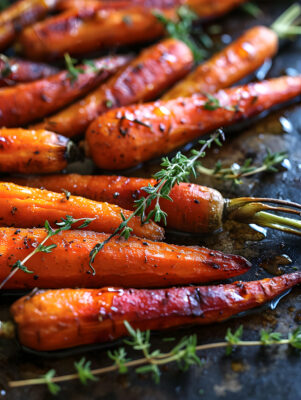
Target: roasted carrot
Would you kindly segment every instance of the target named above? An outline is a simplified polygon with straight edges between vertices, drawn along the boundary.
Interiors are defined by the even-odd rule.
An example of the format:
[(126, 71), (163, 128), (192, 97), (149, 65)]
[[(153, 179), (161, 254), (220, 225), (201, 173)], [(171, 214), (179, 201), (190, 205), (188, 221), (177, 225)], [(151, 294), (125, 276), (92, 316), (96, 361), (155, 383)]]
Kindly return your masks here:
[(75, 161), (79, 154), (77, 149), (73, 143), (68, 139), (49, 131), (43, 130), (27, 130), (18, 128), (14, 129), (6, 129), (0, 129), (0, 172), (13, 173), (45, 173), (58, 172), (67, 167), (68, 162)]
[(44, 291), (40, 291), (32, 296), (25, 296), (15, 302), (11, 308), (11, 313), (18, 330), (18, 336), (22, 345), (39, 351), (48, 351), (82, 345), (115, 340), (128, 334), (124, 321), (128, 321), (133, 328), (144, 331), (148, 329), (159, 330), (191, 324), (208, 324), (223, 321), (241, 312), (260, 306), (276, 297), (289, 288), (301, 283), (301, 272), (297, 272), (278, 277), (248, 282), (236, 282), (232, 284), (200, 287), (185, 287), (155, 290), (106, 288), (100, 289), (68, 289)]
[(142, 162), (169, 152), (183, 145), (196, 138), (222, 126), (226, 126), (255, 115), (276, 105), (289, 100), (301, 94), (301, 76), (294, 77), (282, 77), (219, 91), (214, 96), (215, 102), (203, 95), (199, 95), (167, 101), (159, 101), (151, 103), (120, 108), (106, 113), (93, 121), (87, 130), (86, 137), (87, 149), (93, 160), (98, 167), (112, 170), (131, 167)]
[(41, 118), (69, 104), (73, 101), (84, 95), (89, 91), (97, 86), (129, 61), (129, 57), (125, 56), (101, 57), (93, 61), (93, 68), (89, 65), (83, 65), (79, 67), (81, 72), (76, 78), (69, 74), (71, 73), (66, 70), (52, 76), (37, 81), (0, 89), (0, 107), (1, 111), (0, 118), (0, 126), (11, 127), (15, 127), (22, 126)]
[(58, 68), (42, 63), (37, 63), (20, 59), (8, 58), (4, 55), (0, 55), (0, 86), (9, 86), (14, 85), (17, 83), (29, 82), (48, 77), (57, 73), (58, 73)]
[(131, 8), (134, 6), (140, 6), (144, 8), (158, 9), (163, 9), (175, 7), (179, 6), (183, 4), (183, 0), (112, 0), (61, 0), (58, 5), (56, 9), (65, 10), (74, 8), (78, 9), (82, 9), (88, 6), (96, 7), (94, 8), (99, 9), (115, 9), (119, 9)]
[[(61, 57), (67, 52), (74, 55), (79, 55), (96, 50), (137, 43), (148, 42), (163, 36), (165, 30), (163, 26), (152, 13), (149, 9), (138, 7), (134, 7), (120, 10), (108, 9), (103, 9), (100, 3), (98, 7), (92, 6), (76, 9), (70, 9), (56, 16), (51, 17), (24, 30), (19, 37), (18, 46), (22, 53), (27, 57), (36, 60), (52, 59)], [(173, 9), (161, 10), (168, 18), (175, 18), (175, 12)]]
[(190, 96), (195, 93), (213, 93), (221, 89), (227, 88), (254, 71), (264, 63), (268, 59), (272, 57), (276, 54), (278, 47), (278, 38), (276, 33), (272, 30), (263, 26), (256, 26), (247, 31), (237, 40), (215, 55), (208, 61), (202, 64), (198, 67), (185, 78), (178, 83), (163, 96), (161, 100), (168, 100), (180, 97)]
[[(57, 246), (50, 254), (38, 253), (26, 263), (28, 269), (35, 272), (31, 274), (19, 271), (5, 284), (4, 289), (27, 289), (36, 287), (43, 288), (88, 287), (100, 287), (106, 285), (121, 285), (125, 287), (160, 287), (174, 285), (207, 282), (225, 279), (245, 273), (250, 267), (250, 263), (240, 256), (230, 255), (200, 247), (179, 246), (142, 239), (132, 236), (127, 240), (114, 237), (98, 254), (93, 264), (95, 275), (90, 274), (89, 261), (89, 253), (97, 243), (101, 242), (108, 238), (108, 234), (77, 230), (64, 232), (48, 240), (46, 245), (53, 244)], [(47, 233), (44, 229), (30, 229), (0, 228), (0, 247), (1, 251), (0, 266), (0, 284), (11, 271), (11, 266), (18, 260), (22, 260), (45, 238)]]
[(0, 13), (0, 50), (4, 49), (11, 44), (18, 34), (22, 28), (27, 26), (40, 19), (46, 15), (48, 11), (52, 10), (58, 2), (57, 0), (21, 0), (17, 1), (9, 7)]
[[(16, 185), (12, 183), (0, 183), (0, 221), (3, 226), (15, 226), (25, 228), (44, 226), (46, 220), (53, 224), (68, 215), (70, 215), (75, 218), (94, 218), (88, 228), (94, 231), (111, 233), (121, 224), (122, 220), (121, 213), (127, 218), (132, 213), (113, 204), (97, 202), (80, 197), (70, 196), (64, 194), (60, 194), (44, 190), (29, 188)], [(137, 236), (144, 237), (154, 240), (161, 240), (164, 235), (164, 230), (152, 221), (148, 224), (142, 225), (138, 217), (133, 217), (129, 224), (133, 230), (133, 234)]]
[(92, 121), (99, 115), (110, 109), (155, 98), (159, 95), (188, 72), (192, 66), (193, 62), (193, 56), (190, 50), (183, 42), (173, 39), (167, 39), (150, 47), (145, 50), (125, 68), (83, 99), (70, 106), (57, 114), (47, 119), (42, 123), (35, 126), (41, 128), (51, 127), (51, 129), (68, 137), (83, 133), (91, 121)]
[[(151, 185), (155, 185), (156, 181), (153, 179), (148, 179), (118, 176), (98, 176), (92, 175), (86, 176), (75, 174), (69, 174), (65, 175), (53, 175), (24, 178), (10, 178), (8, 179), (20, 185), (38, 188), (44, 188), (56, 192), (62, 192), (63, 189), (69, 191), (72, 195), (82, 196), (97, 201), (104, 201), (110, 203), (116, 204), (123, 208), (131, 210), (134, 209), (135, 201), (146, 194), (141, 188)], [(182, 231), (199, 233), (200, 232), (211, 232), (219, 229), (222, 225), (222, 218), (225, 201), (219, 192), (210, 188), (189, 183), (181, 183), (173, 188), (170, 195), (173, 201), (161, 199), (160, 204), (161, 208), (167, 213), (167, 227)]]

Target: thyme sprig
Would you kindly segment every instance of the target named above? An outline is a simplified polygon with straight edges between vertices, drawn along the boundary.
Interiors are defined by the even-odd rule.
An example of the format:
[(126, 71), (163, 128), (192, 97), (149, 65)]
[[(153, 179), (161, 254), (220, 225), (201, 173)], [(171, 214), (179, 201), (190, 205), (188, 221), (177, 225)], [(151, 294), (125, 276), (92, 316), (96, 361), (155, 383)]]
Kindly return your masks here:
[[(88, 71), (81, 66), (77, 66), (76, 64), (78, 64), (78, 60), (70, 56), (69, 53), (65, 53), (64, 56), (66, 66), (68, 73), (68, 79), (69, 77), (71, 83), (73, 83), (78, 79), (79, 75), (84, 73)], [(89, 67), (92, 72), (96, 73), (100, 72), (100, 69), (94, 64), (93, 60), (85, 59), (87, 60), (83, 60), (83, 64)]]
[(246, 159), (242, 165), (235, 163), (228, 167), (224, 167), (220, 160), (215, 165), (215, 167), (211, 169), (199, 164), (197, 168), (197, 172), (204, 175), (211, 176), (215, 178), (227, 181), (231, 181), (235, 184), (241, 184), (244, 177), (249, 177), (256, 174), (264, 172), (278, 172), (277, 166), (283, 162), (287, 156), (287, 152), (284, 151), (272, 153), (267, 147), (266, 151), (267, 153), (263, 160), (261, 165), (253, 165), (251, 158)]
[[(143, 225), (152, 219), (156, 222), (163, 221), (166, 225), (166, 220), (167, 214), (160, 208), (160, 199), (172, 200), (169, 196), (170, 191), (175, 185), (188, 180), (191, 174), (196, 176), (196, 169), (199, 164), (199, 160), (205, 156), (205, 150), (211, 147), (214, 142), (221, 147), (221, 140), (224, 140), (224, 135), (222, 130), (218, 130), (207, 140), (202, 140), (199, 142), (202, 146), (200, 150), (192, 150), (190, 158), (179, 152), (170, 160), (166, 157), (162, 159), (161, 165), (163, 168), (153, 176), (158, 181), (155, 186), (149, 185), (140, 189), (148, 194), (135, 201), (135, 210), (127, 219), (121, 212), (122, 222), (108, 238), (104, 241), (95, 245), (90, 254), (90, 265), (91, 267), (99, 251), (113, 238), (118, 235), (128, 240), (133, 230), (127, 225), (134, 216), (139, 216)], [(148, 212), (148, 209), (154, 201), (154, 208)]]
[(36, 254), (40, 252), (47, 253), (51, 253), (53, 249), (57, 247), (55, 243), (47, 246), (45, 244), (48, 239), (58, 234), (63, 231), (70, 230), (73, 224), (84, 221), (78, 228), (79, 229), (87, 227), (93, 219), (89, 218), (85, 218), (75, 219), (71, 216), (67, 215), (66, 217), (61, 219), (61, 221), (55, 224), (59, 227), (54, 230), (46, 219), (44, 226), (47, 232), (45, 239), (35, 247), (33, 251), (29, 254), (22, 260), (18, 260), (11, 266), (12, 270), (8, 276), (1, 282), (0, 287), (0, 291), (10, 278), (12, 278), (18, 270), (20, 270), (26, 273), (32, 274), (34, 271), (28, 269), (26, 265), (27, 261), (31, 258)]
[(159, 349), (151, 350), (150, 334), (149, 330), (142, 332), (138, 329), (133, 329), (129, 323), (125, 321), (125, 325), (131, 338), (123, 341), (134, 350), (142, 352), (143, 358), (133, 359), (128, 358), (124, 347), (120, 347), (112, 352), (108, 350), (108, 357), (115, 363), (103, 368), (91, 369), (91, 363), (84, 358), (75, 363), (76, 372), (68, 375), (59, 376), (55, 376), (55, 370), (52, 369), (42, 376), (38, 378), (16, 381), (9, 381), (9, 387), (14, 388), (35, 385), (46, 385), (51, 393), (55, 395), (59, 392), (60, 388), (59, 383), (74, 380), (80, 380), (84, 385), (89, 380), (93, 381), (97, 380), (97, 376), (103, 375), (110, 372), (118, 372), (122, 374), (127, 373), (129, 368), (135, 368), (135, 372), (139, 374), (150, 373), (156, 383), (160, 382), (161, 366), (176, 362), (181, 370), (187, 370), (190, 366), (195, 365), (202, 367), (204, 366), (204, 362), (198, 354), (207, 350), (222, 348), (226, 348), (226, 355), (230, 355), (234, 347), (276, 346), (287, 345), (300, 350), (301, 348), (301, 326), (299, 326), (293, 331), (288, 333), (287, 338), (284, 338), (281, 333), (261, 330), (259, 339), (254, 341), (247, 341), (242, 339), (243, 333), (243, 328), (241, 325), (234, 333), (228, 328), (224, 341), (198, 345), (196, 335), (187, 336), (182, 338), (177, 345), (172, 348), (169, 352), (164, 353)]
[(176, 22), (168, 18), (159, 12), (155, 10), (153, 13), (156, 17), (164, 26), (169, 36), (175, 38), (184, 42), (191, 50), (194, 56), (195, 63), (198, 63), (204, 59), (208, 54), (208, 53), (205, 47), (211, 47), (212, 42), (209, 36), (203, 32), (198, 36), (202, 44), (202, 47), (194, 40), (192, 35), (194, 31), (194, 22), (199, 19), (198, 15), (192, 11), (189, 7), (182, 5), (177, 9), (177, 13), (178, 19)]

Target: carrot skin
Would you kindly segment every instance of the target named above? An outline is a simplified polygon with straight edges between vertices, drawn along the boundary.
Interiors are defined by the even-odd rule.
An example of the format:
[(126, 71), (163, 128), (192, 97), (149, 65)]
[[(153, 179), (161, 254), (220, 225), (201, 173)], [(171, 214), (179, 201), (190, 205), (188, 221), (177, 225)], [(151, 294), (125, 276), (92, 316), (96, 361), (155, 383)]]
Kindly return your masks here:
[[(124, 9), (118, 9), (102, 8), (101, 3), (95, 6), (90, 3), (83, 8), (75, 9), (71, 9), (29, 27), (22, 32), (19, 37), (18, 45), (24, 55), (34, 60), (49, 60), (62, 57), (67, 52), (73, 55), (81, 55), (92, 51), (119, 46), (152, 41), (164, 35), (164, 27), (148, 9), (139, 7), (135, 7)], [(168, 10), (161, 11), (168, 16), (174, 18), (175, 10)]]
[(129, 322), (133, 328), (144, 331), (148, 329), (161, 330), (191, 324), (207, 324), (224, 321), (234, 315), (261, 305), (273, 299), (289, 288), (301, 283), (301, 271), (277, 277), (249, 282), (236, 282), (232, 284), (200, 287), (183, 287), (158, 290), (105, 288), (101, 289), (69, 289), (41, 291), (31, 297), (27, 296), (16, 301), (11, 308), (13, 318), (18, 327), (19, 339), (22, 345), (40, 351), (49, 351), (76, 346), (109, 341), (129, 335), (124, 325), (125, 320)]
[(9, 7), (4, 10), (0, 13), (0, 51), (4, 50), (7, 47), (12, 43), (19, 33), (21, 29), (31, 24), (45, 16), (49, 10), (53, 10), (58, 0), (21, 0), (17, 1)]
[(123, 56), (116, 56), (112, 57), (104, 57), (94, 61), (95, 67), (100, 69), (98, 71), (87, 65), (80, 66), (85, 72), (79, 74), (76, 80), (71, 79), (68, 71), (63, 71), (49, 77), (37, 81), (0, 89), (0, 106), (1, 110), (0, 121), (1, 126), (12, 127), (16, 127), (27, 124), (45, 116), (67, 105), (73, 101), (84, 95), (89, 91), (94, 88), (110, 76), (129, 61), (129, 57)]
[(78, 151), (70, 140), (62, 136), (46, 130), (27, 130), (19, 128), (11, 129), (4, 128), (0, 130), (0, 172), (7, 173), (45, 173), (58, 172), (67, 167), (68, 161), (73, 161), (73, 158), (76, 157)]
[[(88, 287), (100, 287), (108, 285), (116, 285), (126, 287), (161, 287), (181, 284), (200, 283), (226, 279), (247, 272), (251, 265), (247, 260), (240, 256), (223, 254), (222, 252), (194, 246), (181, 246), (152, 241), (132, 236), (127, 240), (114, 237), (97, 255), (93, 264), (96, 274), (92, 276), (89, 264), (89, 253), (96, 244), (108, 238), (108, 234), (77, 230), (64, 232), (49, 239), (46, 245), (57, 244), (50, 254), (38, 253), (26, 263), (27, 267), (35, 273), (29, 274), (19, 271), (5, 284), (4, 289), (28, 289), (36, 287), (43, 288)], [(0, 247), (2, 255), (0, 259), (0, 283), (4, 280), (11, 270), (11, 266), (18, 260), (23, 260), (46, 236), (46, 231), (42, 229), (32, 229), (0, 228)]]
[[(66, 174), (68, 175), (54, 175), (19, 178), (8, 178), (10, 181), (20, 185), (38, 188), (44, 188), (51, 191), (60, 192), (64, 189), (77, 196), (82, 196), (97, 201), (104, 201), (110, 203), (116, 204), (123, 208), (130, 210), (135, 210), (135, 200), (147, 195), (141, 188), (156, 184), (156, 179), (150, 179), (116, 176)], [(170, 196), (173, 201), (169, 201), (164, 199), (160, 200), (161, 209), (167, 213), (167, 227), (181, 231), (196, 233), (217, 231), (222, 225), (222, 218), (224, 206), (224, 200), (221, 194), (217, 191), (211, 188), (189, 183), (180, 183), (171, 190)]]
[(193, 62), (193, 56), (190, 49), (182, 42), (174, 39), (167, 39), (146, 49), (126, 67), (98, 88), (79, 101), (68, 107), (62, 111), (46, 119), (40, 124), (35, 125), (35, 128), (44, 128), (49, 127), (56, 132), (68, 137), (71, 137), (83, 133), (91, 122), (100, 115), (112, 108), (116, 108), (121, 106), (144, 101), (148, 101), (157, 97), (165, 90), (188, 73), (192, 66)]
[(264, 26), (256, 26), (247, 31), (237, 40), (215, 55), (208, 61), (203, 63), (166, 93), (161, 99), (166, 100), (174, 99), (178, 97), (187, 97), (197, 93), (213, 93), (217, 91), (231, 86), (236, 82), (253, 72), (263, 64), (268, 59), (274, 56), (278, 49), (278, 37), (274, 31)]
[[(59, 72), (58, 68), (42, 63), (37, 63), (30, 61), (20, 59), (10, 58), (6, 61), (0, 58), (0, 86), (11, 86), (20, 83), (29, 82), (48, 77), (55, 74)], [(6, 69), (9, 68), (9, 71)]]
[(132, 167), (140, 163), (174, 150), (198, 137), (223, 126), (227, 126), (258, 114), (276, 105), (287, 101), (301, 94), (301, 76), (294, 77), (282, 77), (219, 91), (213, 95), (220, 102), (220, 107), (213, 110), (207, 108), (208, 100), (207, 96), (199, 95), (167, 101), (159, 101), (152, 103), (130, 106), (111, 111), (97, 118), (90, 125), (86, 133), (87, 152), (98, 167), (112, 170)]
[[(16, 185), (12, 183), (0, 183), (0, 221), (3, 226), (13, 226), (25, 228), (42, 227), (47, 219), (52, 226), (67, 215), (71, 215), (74, 219), (83, 218), (96, 218), (89, 225), (89, 229), (98, 232), (113, 233), (119, 226), (122, 222), (121, 212), (127, 218), (133, 213), (123, 209), (113, 204), (97, 202), (87, 199), (81, 197), (71, 196), (67, 199), (66, 195), (38, 189), (28, 188)], [(139, 217), (133, 217), (127, 226), (133, 228), (133, 234), (137, 236), (149, 238), (153, 240), (161, 240), (164, 236), (164, 229), (151, 221), (147, 224), (142, 225)]]

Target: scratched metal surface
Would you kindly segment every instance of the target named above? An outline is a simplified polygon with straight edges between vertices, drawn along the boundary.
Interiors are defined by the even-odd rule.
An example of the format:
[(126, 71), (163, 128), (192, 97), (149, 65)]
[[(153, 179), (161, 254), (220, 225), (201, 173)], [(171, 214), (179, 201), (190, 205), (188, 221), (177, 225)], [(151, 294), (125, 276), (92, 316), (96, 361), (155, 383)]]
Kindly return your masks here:
[[(71, 398), (75, 400), (90, 399), (98, 400), (113, 399), (174, 400), (183, 398), (192, 400), (200, 398), (234, 400), (238, 399), (293, 400), (301, 398), (301, 364), (300, 353), (284, 347), (261, 349), (240, 349), (235, 351), (232, 356), (226, 357), (223, 350), (213, 350), (202, 354), (205, 361), (205, 368), (193, 367), (188, 372), (180, 372), (174, 364), (163, 369), (160, 385), (155, 385), (149, 377), (138, 377), (132, 370), (127, 376), (119, 376), (113, 373), (99, 378), (98, 382), (92, 383), (85, 387), (76, 382), (63, 384), (57, 399)], [(288, 158), (283, 169), (277, 175), (264, 174), (248, 180), (244, 184), (236, 188), (208, 178), (200, 177), (197, 182), (215, 187), (221, 191), (225, 197), (231, 197), (245, 195), (277, 197), (300, 202), (301, 184), (301, 106), (300, 99), (241, 130), (229, 129), (227, 142), (221, 150), (214, 149), (206, 159), (206, 165), (213, 165), (219, 158), (229, 163), (242, 161), (247, 155), (259, 162), (264, 155), (266, 146), (275, 151), (288, 150)], [(271, 265), (275, 263), (275, 257), (285, 254), (291, 258), (292, 264), (282, 268), (288, 272), (301, 265), (301, 240), (292, 236), (269, 231), (263, 235), (239, 224), (226, 223), (223, 232), (215, 235), (202, 237), (169, 233), (168, 240), (175, 243), (198, 244), (229, 252), (237, 253), (247, 257), (253, 262), (253, 269), (242, 278), (248, 280), (271, 276), (261, 265), (265, 262)], [(42, 374), (51, 368), (55, 368), (58, 374), (66, 374), (73, 370), (73, 362), (84, 355), (91, 360), (93, 367), (107, 366), (109, 362), (105, 350), (100, 347), (49, 358), (26, 353), (14, 342), (0, 341), (0, 398), (19, 400), (27, 398), (32, 400), (51, 399), (50, 395), (45, 387), (30, 387), (17, 390), (7, 389), (7, 381), (13, 379), (26, 379)], [(240, 324), (244, 324), (244, 339), (257, 339), (260, 329), (275, 329), (285, 334), (301, 321), (301, 288), (296, 288), (279, 303), (275, 310), (268, 308), (221, 324), (204, 327), (198, 327), (153, 335), (152, 342), (163, 350), (168, 350), (168, 345), (161, 342), (163, 337), (172, 335), (179, 339), (185, 334), (197, 333), (199, 342), (204, 343), (222, 340), (228, 328), (236, 329)], [(233, 38), (237, 37), (242, 30), (259, 23), (269, 24), (291, 2), (287, 1), (266, 0), (261, 2), (265, 15), (256, 20), (240, 11), (234, 12), (221, 21), (223, 32)], [(267, 76), (278, 76), (288, 68), (295, 69), (301, 73), (301, 40), (290, 44), (284, 43)], [(158, 162), (153, 162), (132, 172), (128, 175), (148, 176), (158, 168)], [(6, 319), (9, 315), (8, 307), (14, 298), (1, 296), (0, 301), (0, 319)], [(228, 40), (229, 36), (224, 36), (223, 40)], [(200, 395), (200, 388), (204, 394)]]

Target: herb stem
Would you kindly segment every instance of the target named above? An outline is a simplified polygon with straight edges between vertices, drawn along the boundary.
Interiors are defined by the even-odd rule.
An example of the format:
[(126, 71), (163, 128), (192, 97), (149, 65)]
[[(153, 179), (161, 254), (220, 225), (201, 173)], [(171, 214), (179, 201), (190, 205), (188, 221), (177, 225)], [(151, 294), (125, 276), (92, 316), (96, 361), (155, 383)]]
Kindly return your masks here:
[[(182, 350), (177, 354), (170, 352), (160, 355), (157, 357), (151, 358), (148, 356), (143, 358), (130, 361), (124, 364), (125, 367), (135, 367), (139, 366), (144, 365), (150, 362), (150, 361), (156, 365), (161, 365), (174, 362), (179, 359), (179, 357), (186, 351)], [(34, 379), (30, 379), (15, 381), (10, 381), (9, 386), (13, 388), (26, 386), (33, 385), (38, 385), (45, 384), (44, 378), (36, 378)], [(229, 346), (229, 342), (224, 341), (222, 342), (212, 343), (201, 345), (196, 346), (196, 351), (198, 352), (208, 350), (221, 348), (225, 348)], [(104, 368), (92, 369), (91, 372), (94, 375), (102, 375), (106, 373), (117, 371), (119, 369), (117, 365), (112, 365)], [(262, 341), (256, 340), (258, 341), (238, 341), (234, 346), (240, 347), (244, 347), (267, 346)], [(54, 377), (52, 379), (53, 383), (65, 382), (66, 381), (75, 380), (79, 378), (79, 374), (75, 373), (67, 375)], [(269, 345), (285, 345), (290, 344), (290, 339), (283, 339), (279, 341), (273, 341), (269, 342)]]

